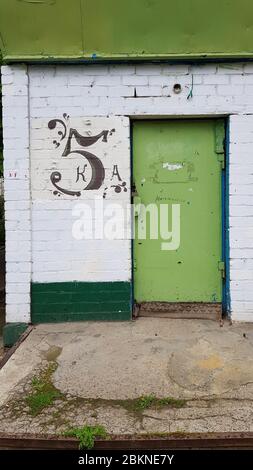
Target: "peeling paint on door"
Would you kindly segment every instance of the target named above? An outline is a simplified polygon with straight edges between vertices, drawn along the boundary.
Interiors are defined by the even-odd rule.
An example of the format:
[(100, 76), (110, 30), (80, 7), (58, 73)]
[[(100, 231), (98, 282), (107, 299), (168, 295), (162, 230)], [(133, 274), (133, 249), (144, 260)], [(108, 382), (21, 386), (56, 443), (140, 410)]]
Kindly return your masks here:
[(180, 169), (183, 168), (183, 164), (173, 164), (166, 162), (168, 163), (163, 163), (162, 167), (164, 168), (162, 169), (167, 169), (169, 171), (175, 171)]

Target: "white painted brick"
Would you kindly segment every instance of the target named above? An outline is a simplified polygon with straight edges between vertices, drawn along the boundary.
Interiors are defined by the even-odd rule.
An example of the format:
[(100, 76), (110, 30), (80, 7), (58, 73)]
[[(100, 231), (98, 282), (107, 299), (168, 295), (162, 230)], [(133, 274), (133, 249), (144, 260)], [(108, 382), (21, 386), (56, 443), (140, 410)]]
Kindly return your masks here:
[(5, 105), (3, 109), (3, 118), (16, 116), (17, 117), (28, 118), (28, 107), (17, 107), (13, 106)]
[(233, 308), (240, 311), (245, 311), (245, 313), (249, 313), (249, 312), (253, 313), (253, 302), (240, 302), (234, 301), (233, 304)]
[[(223, 110), (223, 114), (227, 114), (234, 109), (234, 97), (228, 96), (223, 96), (211, 95), (206, 97), (205, 104), (209, 110), (211, 106), (211, 108), (213, 113), (215, 114), (217, 113), (217, 109), (219, 110)], [(202, 100), (203, 98), (203, 94), (201, 98)]]
[(156, 86), (149, 87), (151, 86), (146, 86), (141, 87), (137, 86), (136, 89), (136, 95), (139, 96), (145, 96), (149, 97), (156, 96), (161, 96), (162, 92), (162, 91), (161, 87)]
[[(38, 97), (32, 97), (31, 96), (30, 101), (31, 106), (36, 108), (39, 107), (47, 106), (49, 102), (48, 99), (49, 98), (42, 97), (44, 98)], [(51, 104), (52, 106), (52, 102), (51, 100)], [(53, 98), (50, 99), (53, 100)]]
[(22, 322), (26, 323), (30, 322), (30, 303), (20, 305), (10, 304), (6, 305), (6, 321), (7, 323), (16, 322)]
[(230, 248), (231, 254), (231, 259), (253, 259), (253, 248)]
[(94, 96), (99, 97), (108, 96), (108, 87), (104, 86), (95, 86), (89, 89), (89, 94), (90, 96)]
[[(86, 95), (89, 95), (92, 88), (88, 86), (72, 86), (64, 87), (66, 86), (56, 87), (55, 93), (51, 93), (53, 94), (48, 96), (66, 97), (66, 93), (68, 97), (78, 97)], [(66, 92), (67, 90), (67, 94)]]
[(10, 66), (5, 65), (1, 67), (1, 72), (2, 76), (14, 75), (14, 72), (12, 67)]
[(13, 74), (7, 75), (2, 74), (1, 81), (2, 85), (8, 85), (13, 84), (14, 77)]
[[(6, 293), (9, 294), (26, 294), (30, 295), (30, 284), (28, 283), (22, 283), (24, 284), (19, 283), (18, 285), (14, 284), (8, 284), (6, 287)], [(27, 303), (28, 305), (30, 302), (30, 298)]]
[(56, 115), (56, 106), (55, 108), (51, 107), (44, 107), (38, 108), (32, 107), (30, 113), (30, 118), (44, 117), (48, 117), (49, 119), (53, 116), (51, 115)]
[(27, 304), (30, 302), (30, 297), (29, 293), (6, 293), (6, 303), (7, 305), (10, 304), (20, 305)]
[(30, 220), (30, 211), (28, 210), (17, 210), (15, 207), (15, 210), (6, 210), (6, 206), (5, 204), (6, 216), (5, 220), (8, 221), (15, 221), (29, 222)]
[(253, 195), (253, 187), (249, 186), (251, 185), (246, 185), (240, 184), (242, 185), (230, 185), (229, 188), (229, 194), (234, 195), (236, 194), (241, 195)]
[[(6, 256), (6, 322), (12, 322), (21, 321), (30, 322), (30, 295), (31, 265), (31, 241), (30, 208), (29, 155), (29, 103), (27, 66), (20, 65), (2, 69), (2, 74), (13, 78), (3, 80), (3, 126), (4, 148), (5, 202)], [(26, 286), (24, 292), (20, 290)]]
[(8, 283), (12, 283), (16, 284), (30, 282), (30, 279), (31, 277), (29, 272), (25, 273), (9, 273), (7, 270), (6, 277), (6, 282), (8, 286)]
[[(76, 76), (62, 77), (63, 76), (57, 77), (57, 83), (59, 78), (60, 82), (62, 79), (66, 79), (67, 78), (67, 83), (72, 86), (89, 86), (94, 85), (95, 81), (97, 83), (99, 76), (90, 76), (86, 76), (83, 74), (81, 74)], [(103, 75), (101, 78), (103, 79)], [(61, 84), (64, 85), (64, 83)]]
[(3, 93), (1, 94), (5, 97), (6, 96), (27, 96), (27, 86), (25, 85), (16, 86), (12, 84), (6, 84), (4, 87)]
[[(57, 95), (56, 94), (56, 87), (44, 86), (31, 86), (30, 92), (30, 96), (34, 98), (44, 98)], [(61, 90), (57, 89), (57, 93), (60, 93), (61, 91), (64, 87), (59, 87), (60, 89)]]
[(12, 231), (8, 231), (8, 233), (6, 234), (9, 240), (13, 240), (14, 241), (18, 240), (25, 241), (30, 241), (31, 239), (31, 232), (30, 230), (27, 230), (23, 231), (18, 231), (20, 232)]
[[(27, 101), (28, 97), (26, 96), (13, 96), (6, 93), (6, 94), (3, 94), (2, 102), (3, 108), (7, 107), (11, 107), (15, 108), (22, 107), (22, 108), (27, 107)], [(3, 87), (4, 93), (5, 93), (5, 87)]]
[(145, 75), (140, 76), (132, 75), (123, 76), (122, 81), (123, 85), (130, 85), (134, 86), (141, 85), (148, 85), (148, 77)]
[(242, 173), (232, 172), (231, 170), (230, 177), (230, 184), (233, 185), (252, 185), (253, 183), (253, 175), (245, 173), (244, 174)]
[(9, 191), (5, 193), (5, 199), (9, 201), (21, 200), (25, 201), (29, 201), (30, 199), (30, 194), (28, 191), (24, 190), (16, 190), (18, 191), (12, 190), (14, 191)]
[(5, 191), (9, 193), (11, 191), (25, 191), (29, 193), (29, 188), (30, 184), (28, 179), (26, 178), (19, 179), (18, 175), (16, 174), (17, 175), (13, 178), (11, 177), (7, 177), (4, 182), (4, 187)]
[(4, 139), (4, 150), (15, 150), (15, 148), (24, 149), (24, 148), (28, 148), (29, 143), (27, 139), (22, 137), (21, 137), (13, 139), (14, 138), (8, 138)]
[[(209, 74), (203, 76), (203, 83), (209, 85), (227, 85), (229, 84), (232, 77), (229, 76), (225, 74), (224, 75), (220, 74)], [(195, 83), (195, 79), (194, 77), (194, 81)], [(236, 84), (239, 82), (235, 82)]]
[(252, 84), (253, 86), (253, 74), (251, 75), (241, 74), (243, 75), (237, 75), (233, 76), (233, 75), (230, 76), (230, 80), (232, 85), (245, 85)]
[[(82, 97), (80, 100), (80, 97), (73, 97), (72, 100), (72, 104), (73, 106), (77, 106), (80, 105), (81, 102), (84, 107), (85, 105), (85, 109), (88, 107), (93, 108), (91, 107), (95, 107), (99, 105), (99, 97), (95, 96), (93, 97)], [(59, 103), (58, 104), (59, 106)]]
[(215, 96), (216, 94), (216, 89), (215, 85), (198, 85), (194, 87), (193, 92), (195, 96), (206, 96), (211, 95)]
[[(26, 146), (29, 134), (28, 130), (26, 128), (25, 132), (24, 129), (22, 127), (18, 126), (14, 128), (5, 126), (3, 130), (3, 135), (4, 139), (17, 139), (15, 138), (23, 139), (23, 142), (25, 142), (23, 146)], [(5, 143), (6, 148), (8, 148), (8, 147)]]
[(136, 75), (142, 75), (146, 76), (151, 75), (155, 76), (156, 75), (160, 75), (162, 71), (162, 66), (158, 64), (150, 65), (142, 64), (140, 64), (136, 66)]
[(186, 64), (177, 64), (175, 65), (169, 64), (167, 65), (163, 65), (162, 68), (162, 73), (166, 75), (167, 74), (174, 74), (172, 75), (179, 74), (188, 74), (189, 72), (190, 66)]
[(232, 85), (228, 86), (224, 85), (218, 85), (217, 87), (217, 91), (219, 95), (227, 96), (231, 96), (242, 95), (243, 93), (243, 86), (241, 85), (236, 85), (238, 86)]
[[(27, 263), (30, 261), (31, 257), (31, 253), (30, 251), (22, 252), (18, 250), (16, 251), (18, 252), (10, 252), (12, 253), (6, 252), (6, 263), (18, 262), (21, 263), (25, 262)], [(6, 232), (7, 237), (8, 236), (8, 232)], [(8, 269), (7, 272), (8, 274)]]
[(232, 314), (233, 322), (253, 322), (253, 312), (244, 312), (243, 310), (241, 311), (235, 310), (235, 312), (232, 306)]
[(231, 281), (248, 280), (253, 280), (253, 270), (248, 270), (244, 268), (245, 269), (239, 270), (230, 269), (230, 277)]
[[(6, 253), (8, 253), (8, 256), (11, 255), (15, 252), (20, 252), (23, 254), (24, 252), (28, 252), (31, 250), (31, 246), (30, 241), (25, 241), (19, 240), (21, 241), (16, 240), (16, 241), (7, 240), (6, 243)], [(24, 268), (25, 270), (25, 263), (22, 269), (22, 272)]]
[(108, 87), (108, 89), (107, 96), (118, 97), (123, 97), (134, 96), (134, 87), (130, 86), (111, 86), (113, 87)]
[(25, 212), (29, 214), (30, 205), (30, 201), (5, 201), (5, 205), (4, 203), (5, 209), (6, 211), (10, 211), (17, 210), (21, 212), (22, 212), (22, 218), (23, 216), (23, 212)]
[(230, 205), (229, 211), (230, 215), (230, 217), (240, 217), (240, 218), (244, 217), (248, 217), (253, 216), (253, 199), (252, 197), (251, 205)]
[(13, 117), (7, 117), (6, 115), (5, 120), (5, 127), (8, 128), (12, 128), (17, 126), (15, 125), (20, 125), (22, 123), (22, 119), (16, 119), (18, 118), (11, 116)]
[(252, 96), (253, 94), (253, 84), (251, 85), (245, 85), (245, 90), (244, 88), (245, 92), (245, 94), (248, 98), (248, 95)]
[(253, 217), (247, 216), (249, 217), (231, 217), (230, 220), (230, 227), (235, 227), (239, 228), (243, 226), (243, 227), (248, 228), (248, 227), (252, 228), (253, 226)]
[(151, 87), (154, 86), (165, 86), (171, 84), (174, 80), (174, 84), (177, 81), (175, 77), (173, 77), (162, 75), (154, 75), (156, 76), (152, 76), (148, 77), (148, 83)]
[(113, 86), (121, 84), (121, 79), (122, 77), (118, 75), (103, 75), (101, 76), (96, 76), (93, 84), (96, 85)]
[(230, 268), (236, 270), (245, 270), (243, 269), (249, 270), (253, 270), (253, 259), (251, 258), (243, 258), (243, 259), (239, 257), (239, 259), (231, 259), (230, 264)]

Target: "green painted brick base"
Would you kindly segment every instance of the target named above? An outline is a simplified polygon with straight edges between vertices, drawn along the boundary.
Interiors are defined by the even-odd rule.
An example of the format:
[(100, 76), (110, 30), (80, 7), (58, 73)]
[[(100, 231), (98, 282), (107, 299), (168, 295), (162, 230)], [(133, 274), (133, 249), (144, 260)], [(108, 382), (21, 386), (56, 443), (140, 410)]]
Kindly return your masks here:
[(14, 345), (27, 328), (29, 324), (23, 323), (9, 323), (4, 326), (3, 331), (3, 343), (5, 347), (10, 347)]
[(31, 297), (32, 323), (58, 322), (75, 321), (119, 321), (130, 320), (132, 316), (131, 291), (131, 282), (60, 282), (58, 283), (33, 283), (31, 287)]

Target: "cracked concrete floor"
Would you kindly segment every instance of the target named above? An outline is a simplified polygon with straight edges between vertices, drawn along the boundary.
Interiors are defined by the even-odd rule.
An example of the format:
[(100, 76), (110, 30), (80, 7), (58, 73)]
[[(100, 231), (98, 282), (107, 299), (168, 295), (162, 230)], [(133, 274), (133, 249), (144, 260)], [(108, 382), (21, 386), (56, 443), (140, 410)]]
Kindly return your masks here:
[[(108, 432), (118, 434), (184, 432), (210, 432), (253, 431), (253, 324), (220, 325), (214, 321), (196, 320), (180, 320), (149, 318), (140, 318), (136, 322), (122, 323), (107, 323), (97, 322), (37, 325), (0, 372), (0, 432), (37, 432), (58, 433), (70, 426), (80, 426), (84, 424), (103, 424)], [(32, 378), (50, 363), (57, 365), (51, 379), (54, 386), (62, 396), (35, 416), (30, 413), (25, 398), (31, 391)], [(130, 401), (146, 395), (153, 395), (159, 398), (170, 397), (184, 400), (184, 404), (178, 407), (173, 405), (158, 407), (154, 405), (137, 412), (129, 405)]]

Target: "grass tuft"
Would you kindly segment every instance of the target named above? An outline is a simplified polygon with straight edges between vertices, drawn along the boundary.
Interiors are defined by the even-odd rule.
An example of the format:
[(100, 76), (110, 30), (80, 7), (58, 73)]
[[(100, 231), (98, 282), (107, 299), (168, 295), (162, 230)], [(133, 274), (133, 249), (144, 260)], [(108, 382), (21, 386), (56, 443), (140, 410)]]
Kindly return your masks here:
[(79, 427), (73, 428), (71, 428), (65, 432), (64, 433), (63, 435), (67, 437), (74, 437), (78, 439), (79, 443), (79, 449), (92, 449), (94, 446), (95, 439), (96, 437), (100, 437), (104, 438), (107, 436), (107, 432), (103, 426), (85, 426), (78, 428)]

